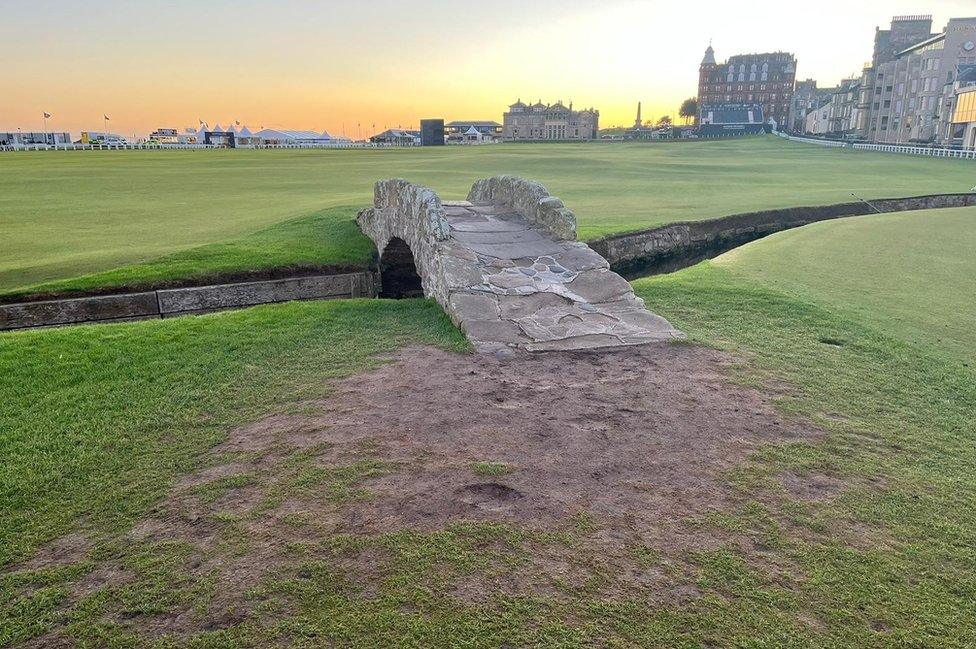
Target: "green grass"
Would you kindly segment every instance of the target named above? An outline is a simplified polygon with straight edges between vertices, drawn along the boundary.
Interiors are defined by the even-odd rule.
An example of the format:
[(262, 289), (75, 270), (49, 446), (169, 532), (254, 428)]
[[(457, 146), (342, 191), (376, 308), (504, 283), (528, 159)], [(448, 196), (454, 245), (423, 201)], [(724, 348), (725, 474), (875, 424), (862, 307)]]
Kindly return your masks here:
[[(752, 464), (728, 475), (748, 502), (720, 524), (723, 528), (743, 531), (756, 542), (775, 551), (776, 561), (796, 566), (798, 577), (790, 587), (768, 589), (770, 575), (742, 563), (745, 557), (731, 547), (726, 559), (738, 574), (719, 575), (717, 586), (734, 592), (718, 622), (728, 630), (721, 645), (736, 645), (757, 634), (753, 646), (781, 646), (768, 640), (778, 621), (802, 614), (822, 622), (823, 634), (798, 636), (796, 646), (903, 646), (968, 647), (976, 643), (976, 562), (971, 551), (976, 535), (976, 373), (961, 362), (946, 363), (946, 349), (935, 339), (915, 344), (900, 339), (894, 319), (877, 310), (869, 320), (831, 305), (829, 295), (820, 292), (813, 300), (783, 293), (743, 276), (744, 265), (730, 269), (711, 262), (670, 276), (634, 282), (638, 293), (696, 340), (736, 351), (750, 360), (738, 372), (738, 380), (753, 385), (785, 381), (799, 390), (780, 399), (781, 409), (811, 419), (829, 432), (826, 440), (814, 445), (797, 444), (761, 451)], [(819, 503), (801, 502), (786, 496), (776, 478), (783, 472), (823, 474), (845, 481), (851, 486), (834, 500)], [(749, 632), (758, 610), (770, 618)], [(823, 343), (824, 339), (843, 340), (841, 347)], [(849, 267), (862, 263), (857, 257), (843, 261)], [(893, 251), (906, 241), (889, 241)], [(899, 277), (891, 276), (885, 284), (896, 285)]]
[(56, 537), (82, 517), (97, 531), (127, 525), (165, 490), (175, 476), (186, 472), (236, 423), (250, 421), (285, 404), (321, 394), (322, 380), (362, 370), (375, 362), (371, 357), (409, 343), (430, 343), (460, 350), (467, 345), (434, 302), (415, 300), (393, 302), (348, 300), (344, 301), (293, 303), (211, 315), (114, 325), (0, 334), (0, 432), (0, 566), (22, 558), (45, 540)]
[[(461, 523), (432, 531), (410, 530), (355, 537), (323, 533), (322, 521), (296, 514), (288, 524), (309, 529), (308, 542), (288, 547), (290, 561), (245, 595), (257, 612), (228, 629), (164, 641), (161, 646), (265, 646), (278, 644), (383, 646), (960, 647), (976, 646), (976, 376), (971, 361), (972, 209), (829, 222), (778, 234), (695, 268), (633, 283), (639, 295), (697, 342), (733, 351), (742, 361), (729, 370), (731, 379), (749, 385), (788, 385), (776, 402), (783, 411), (812, 421), (827, 432), (822, 441), (766, 447), (725, 476), (740, 498), (736, 507), (690, 523), (731, 533), (737, 541), (690, 554), (676, 564), (644, 544), (627, 548), (631, 562), (696, 588), (702, 596), (682, 605), (632, 589), (613, 589), (628, 562), (605, 553), (607, 522), (585, 510), (568, 517), (559, 528), (542, 530), (495, 523)], [(216, 582), (186, 576), (192, 549), (178, 542), (120, 544), (119, 536), (234, 425), (315, 395), (323, 379), (368, 367), (371, 355), (412, 340), (462, 348), (456, 333), (429, 301), (281, 304), (202, 317), (0, 335), (0, 509), (0, 566), (22, 560), (46, 540), (80, 527), (97, 542), (84, 559), (44, 570), (22, 569), (0, 573), (0, 645), (38, 636), (57, 626), (84, 646), (141, 646), (141, 622), (159, 614), (188, 609), (203, 618), (215, 612)], [(368, 497), (359, 481), (402, 469), (372, 458), (371, 451), (324, 466), (311, 449), (292, 458), (277, 488), (314, 492), (330, 503)], [(813, 501), (794, 499), (779, 481), (783, 473), (826, 475), (847, 486), (833, 498)], [(247, 522), (228, 514), (217, 520), (211, 560), (248, 556)], [(105, 564), (125, 571), (126, 581), (71, 599), (79, 584)], [(224, 477), (200, 488), (199, 497), (207, 501), (265, 478), (258, 474)], [(545, 579), (543, 594), (510, 594), (503, 586), (528, 577)], [(500, 585), (479, 601), (461, 600), (454, 593), (475, 581)], [(375, 570), (356, 582), (343, 566), (375, 561)], [(916, 335), (935, 323), (943, 324), (940, 335)]]
[[(118, 285), (129, 282), (172, 278), (182, 268), (204, 273), (194, 261), (228, 270), (272, 265), (344, 263), (344, 259), (357, 258), (366, 242), (330, 208), (344, 207), (352, 210), (370, 204), (373, 181), (394, 175), (430, 185), (445, 198), (462, 198), (475, 179), (499, 173), (514, 173), (541, 181), (577, 213), (581, 239), (687, 219), (701, 219), (757, 209), (847, 201), (852, 191), (866, 197), (966, 191), (972, 186), (972, 162), (912, 157), (822, 148), (768, 137), (732, 141), (570, 145), (511, 145), (370, 151), (352, 150), (57, 152), (0, 155), (0, 292), (122, 268), (97, 280)], [(299, 254), (290, 246), (235, 250), (239, 240), (280, 222), (303, 217), (326, 220), (337, 240), (329, 246), (308, 247)], [(167, 255), (217, 243), (231, 244), (214, 257), (214, 249), (159, 260)], [(276, 235), (290, 242), (288, 229), (265, 231), (264, 243), (273, 244)], [(90, 277), (77, 285), (94, 286), (97, 279)]]
[(903, 341), (921, 345), (976, 368), (976, 299), (965, 299), (976, 294), (976, 207), (867, 216), (820, 223), (778, 234), (727, 253), (713, 263), (734, 274), (760, 283), (770, 288), (841, 311)]
[(105, 290), (136, 290), (189, 280), (197, 282), (216, 281), (243, 271), (310, 269), (326, 266), (333, 269), (366, 267), (376, 254), (373, 244), (359, 232), (354, 220), (355, 212), (352, 208), (330, 208), (313, 214), (288, 220), (228, 242), (209, 244), (173, 253), (139, 264), (0, 292), (0, 296), (10, 301), (24, 295), (53, 294)]
[(477, 461), (471, 463), (471, 469), (474, 474), (480, 476), (499, 476), (507, 474), (512, 471), (511, 467), (505, 463), (492, 461)]

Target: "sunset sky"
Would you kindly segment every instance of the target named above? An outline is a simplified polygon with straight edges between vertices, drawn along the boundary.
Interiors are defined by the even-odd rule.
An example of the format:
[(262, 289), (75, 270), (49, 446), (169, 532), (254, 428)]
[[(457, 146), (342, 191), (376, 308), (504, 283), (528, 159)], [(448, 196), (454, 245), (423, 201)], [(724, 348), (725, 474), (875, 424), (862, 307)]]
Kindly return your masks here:
[[(822, 0), (816, 3), (750, 2), (687, 2), (558, 0), (400, 1), (215, 0), (208, 2), (145, 0), (124, 1), (0, 0), (0, 60), (4, 61), (0, 92), (0, 130), (42, 130), (42, 111), (51, 112), (50, 130), (102, 130), (102, 115), (108, 113), (112, 132), (143, 135), (155, 128), (196, 126), (198, 118), (225, 126), (236, 119), (250, 126), (324, 130), (357, 138), (357, 122), (365, 132), (395, 126), (415, 126), (421, 117), (500, 120), (505, 107), (516, 99), (574, 102), (577, 107), (593, 105), (601, 110), (601, 126), (632, 123), (637, 100), (643, 101), (645, 118), (676, 113), (681, 100), (696, 93), (698, 63), (711, 38), (719, 60), (736, 53), (787, 49), (798, 57), (798, 78), (814, 77), (824, 86), (857, 72), (870, 56), (875, 26), (887, 26), (892, 15), (931, 13), (938, 29), (951, 17), (976, 15), (974, 0)], [(800, 14), (777, 13), (790, 6), (802, 9)]]

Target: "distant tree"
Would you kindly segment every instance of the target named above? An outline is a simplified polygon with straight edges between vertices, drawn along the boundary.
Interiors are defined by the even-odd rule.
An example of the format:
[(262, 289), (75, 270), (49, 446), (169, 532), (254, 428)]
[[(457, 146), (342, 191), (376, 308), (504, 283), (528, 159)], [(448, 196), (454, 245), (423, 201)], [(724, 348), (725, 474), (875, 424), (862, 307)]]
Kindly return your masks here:
[(698, 112), (698, 107), (699, 107), (697, 98), (692, 97), (683, 101), (679, 110), (679, 115), (684, 118), (686, 124), (691, 122), (697, 118)]
[(672, 124), (672, 120), (670, 116), (666, 115), (660, 118), (657, 123), (657, 126), (662, 127), (670, 127)]

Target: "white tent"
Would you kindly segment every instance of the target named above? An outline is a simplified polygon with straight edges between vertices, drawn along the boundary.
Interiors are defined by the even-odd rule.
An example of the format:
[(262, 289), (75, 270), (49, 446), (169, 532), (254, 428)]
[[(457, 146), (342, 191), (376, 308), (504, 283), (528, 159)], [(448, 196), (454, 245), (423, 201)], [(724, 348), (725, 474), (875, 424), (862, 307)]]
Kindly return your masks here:
[(264, 129), (255, 134), (255, 137), (272, 144), (287, 145), (296, 145), (325, 144), (331, 141), (331, 137), (327, 135), (321, 135), (315, 131), (301, 130), (269, 129)]
[(225, 132), (218, 122), (218, 124), (214, 127), (214, 128), (212, 132), (215, 133), (223, 133)]
[(472, 125), (468, 130), (464, 132), (463, 137), (465, 142), (481, 142), (484, 138), (483, 134), (477, 129)]

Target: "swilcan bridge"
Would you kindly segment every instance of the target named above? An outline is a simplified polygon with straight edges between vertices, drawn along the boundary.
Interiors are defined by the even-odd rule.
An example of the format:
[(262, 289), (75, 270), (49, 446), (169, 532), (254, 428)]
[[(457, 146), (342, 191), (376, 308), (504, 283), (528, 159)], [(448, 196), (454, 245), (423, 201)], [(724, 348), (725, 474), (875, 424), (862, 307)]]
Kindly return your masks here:
[(583, 243), (576, 241), (575, 215), (538, 183), (513, 176), (497, 176), (475, 182), (466, 201), (443, 201), (430, 189), (398, 178), (376, 182), (373, 207), (361, 211), (356, 219), (361, 230), (373, 240), (379, 252), (380, 296), (393, 298), (425, 295), (436, 300), (480, 352), (494, 352), (518, 349), (531, 351), (572, 350), (648, 343), (683, 337), (663, 318), (648, 311), (626, 280), (611, 270), (607, 261)]

